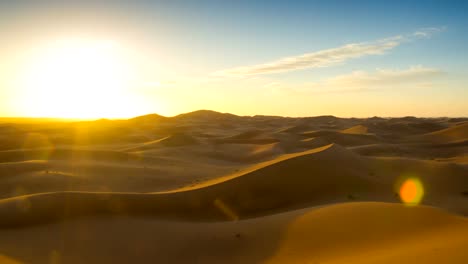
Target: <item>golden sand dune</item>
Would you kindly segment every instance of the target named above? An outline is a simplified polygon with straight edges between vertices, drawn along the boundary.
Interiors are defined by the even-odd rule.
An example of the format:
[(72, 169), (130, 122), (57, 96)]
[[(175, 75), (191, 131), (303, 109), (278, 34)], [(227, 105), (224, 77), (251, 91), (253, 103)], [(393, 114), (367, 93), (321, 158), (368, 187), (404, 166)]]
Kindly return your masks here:
[(220, 144), (266, 144), (275, 143), (279, 141), (279, 140), (273, 137), (267, 135), (261, 130), (252, 129), (252, 130), (245, 131), (240, 133), (233, 136), (217, 139), (213, 142)]
[(466, 153), (466, 148), (468, 145), (468, 140), (464, 141), (449, 143), (431, 144), (423, 143), (395, 144), (384, 143), (356, 146), (349, 148), (360, 155), (371, 156), (404, 157), (410, 157), (429, 160), (441, 160), (449, 158), (454, 158), (462, 156)]
[(306, 138), (301, 140), (300, 145), (305, 148), (311, 149), (319, 147), (321, 147), (331, 144), (329, 143), (331, 142), (324, 138), (319, 137), (317, 138)]
[(197, 140), (193, 137), (184, 133), (178, 133), (159, 139), (153, 141), (145, 142), (136, 147), (132, 147), (124, 149), (126, 151), (139, 151), (146, 150), (163, 146), (164, 147), (174, 147), (188, 145), (196, 144)]
[(426, 263), (464, 263), (468, 257), (462, 247), (467, 244), (468, 187), (467, 146), (466, 121), (449, 119), (391, 118), (347, 119), (328, 116), (305, 118), (286, 118), (275, 116), (244, 117), (204, 110), (172, 117), (151, 115), (125, 120), (105, 120), (65, 123), (56, 121), (34, 122), (26, 120), (0, 125), (0, 181), (0, 263), (326, 263), (412, 263), (419, 261)]
[(95, 217), (72, 221), (57, 225), (47, 225), (28, 228), (5, 230), (1, 230), (0, 245), (2, 258), (19, 263), (50, 263), (58, 260), (62, 263), (127, 263), (131, 262), (148, 263), (160, 262), (165, 263), (412, 263), (416, 262), (431, 263), (464, 263), (468, 256), (465, 247), (468, 242), (468, 221), (464, 218), (451, 215), (441, 210), (429, 207), (407, 207), (396, 204), (374, 203), (348, 203), (308, 209), (234, 222), (192, 222), (122, 217)]
[(113, 150), (93, 149), (70, 147), (50, 148), (21, 149), (17, 150), (0, 151), (0, 162), (19, 161), (39, 159), (56, 160), (90, 160), (123, 162), (133, 159), (132, 154), (122, 152)]
[[(468, 213), (467, 206), (462, 205), (464, 197), (460, 194), (466, 186), (465, 169), (448, 167), (444, 165), (410, 160), (383, 160), (363, 158), (340, 146), (334, 144), (300, 153), (284, 155), (274, 160), (261, 163), (234, 174), (204, 182), (170, 192), (152, 194), (60, 192), (35, 194), (0, 200), (0, 215), (5, 215), (0, 221), (0, 226), (28, 225), (38, 223), (95, 214), (151, 215), (166, 218), (205, 220), (231, 220), (247, 218), (309, 206), (326, 204), (332, 202), (343, 202), (356, 199), (363, 200), (398, 201), (393, 184), (406, 172), (417, 171), (424, 177), (424, 186), (428, 191), (426, 200), (429, 204), (439, 204), (450, 203), (444, 207), (463, 213)], [(442, 195), (446, 196), (441, 202), (437, 198)], [(446, 172), (450, 172), (449, 177), (442, 178)], [(17, 205), (27, 203), (26, 209)], [(430, 190), (437, 186), (439, 190)]]
[(253, 163), (272, 159), (284, 153), (284, 149), (278, 143), (262, 144), (252, 144), (234, 143), (229, 144), (215, 144), (211, 151), (205, 151), (207, 156), (214, 159), (218, 160), (222, 160), (234, 162), (245, 163)]
[(289, 133), (299, 133), (304, 132), (312, 130), (311, 129), (310, 125), (304, 124), (298, 124), (300, 125), (295, 125), (289, 126), (285, 128), (280, 129), (278, 132)]
[[(103, 214), (122, 214), (157, 215), (193, 219), (212, 219), (225, 220), (242, 218), (265, 214), (270, 211), (288, 210), (310, 204), (317, 205), (331, 200), (346, 201), (349, 194), (364, 195), (372, 187), (376, 190), (380, 189), (377, 184), (372, 184), (373, 180), (360, 176), (359, 171), (365, 170), (363, 161), (351, 152), (336, 145), (330, 145), (303, 153), (286, 155), (271, 161), (261, 163), (238, 173), (168, 193), (146, 195), (138, 194), (60, 192), (36, 194), (0, 200), (0, 214), (9, 216), (0, 219), (0, 225), (20, 225), (96, 213)], [(28, 204), (27, 210), (16, 205), (23, 201)], [(327, 165), (332, 162), (341, 164), (340, 169)], [(392, 197), (393, 193), (388, 191), (387, 196)]]
[(385, 136), (386, 139), (395, 139), (399, 140), (416, 135), (420, 135), (437, 131), (448, 127), (454, 125), (445, 118), (435, 119), (422, 119), (411, 117), (413, 118), (401, 118), (379, 119), (372, 118), (360, 120), (361, 124), (367, 127), (372, 133), (377, 134), (381, 136)]
[(434, 208), (422, 207), (413, 208), (400, 205), (377, 203), (352, 203), (332, 206), (318, 209), (301, 215), (290, 224), (283, 241), (276, 252), (266, 263), (300, 263), (306, 259), (310, 263), (410, 263), (418, 262), (431, 263), (463, 263), (468, 256), (462, 249), (467, 242), (468, 223), (466, 219), (452, 216)]
[(353, 134), (367, 134), (368, 132), (368, 128), (362, 125), (358, 125), (347, 129), (345, 129), (341, 131), (342, 133)]
[(312, 131), (301, 133), (307, 137), (320, 137), (332, 142), (345, 146), (352, 146), (372, 144), (377, 143), (382, 141), (376, 136), (371, 134), (349, 133), (343, 133), (338, 131), (322, 130), (317, 131)]
[(463, 122), (463, 123), (438, 131), (423, 135), (422, 137), (426, 140), (433, 140), (439, 142), (445, 142), (460, 141), (467, 140), (468, 138), (468, 122)]

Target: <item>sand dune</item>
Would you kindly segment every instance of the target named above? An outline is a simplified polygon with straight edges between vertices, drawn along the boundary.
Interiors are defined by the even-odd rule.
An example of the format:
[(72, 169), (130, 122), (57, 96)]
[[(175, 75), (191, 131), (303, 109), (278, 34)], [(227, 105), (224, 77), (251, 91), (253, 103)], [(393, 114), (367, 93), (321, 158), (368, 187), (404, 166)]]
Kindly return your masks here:
[(299, 133), (309, 131), (311, 130), (311, 126), (307, 124), (298, 124), (300, 125), (295, 125), (284, 128), (283, 128), (278, 132), (289, 133)]
[(181, 122), (195, 123), (198, 122), (218, 122), (235, 120), (239, 118), (238, 116), (232, 114), (226, 113), (221, 113), (209, 110), (200, 110), (192, 112), (178, 115), (172, 118), (176, 121)]
[(349, 133), (343, 133), (336, 131), (322, 130), (317, 131), (312, 131), (301, 133), (307, 137), (320, 137), (332, 142), (345, 146), (349, 146), (364, 145), (376, 143), (380, 142), (379, 138), (374, 135), (369, 134)]
[(408, 118), (410, 119), (402, 118), (378, 119), (373, 119), (372, 118), (365, 120), (361, 120), (361, 123), (368, 128), (371, 132), (384, 138), (388, 141), (389, 140), (405, 140), (415, 135), (420, 135), (433, 132), (450, 127), (451, 123), (447, 121), (448, 120), (443, 118), (439, 119), (420, 119)]
[(109, 161), (107, 160), (124, 162), (132, 159), (131, 154), (113, 150), (109, 150), (91, 149), (71, 147), (62, 147), (58, 148), (47, 148), (25, 149), (4, 151), (0, 151), (0, 162), (19, 161), (32, 160), (36, 159), (53, 160), (90, 160)]
[(284, 149), (277, 143), (262, 144), (234, 143), (228, 144), (215, 144), (213, 151), (207, 153), (207, 156), (217, 160), (223, 160), (242, 163), (254, 163), (272, 159), (284, 153)]
[(261, 130), (254, 129), (246, 131), (245, 131), (235, 135), (223, 138), (217, 139), (213, 142), (220, 144), (266, 144), (275, 143), (279, 141), (279, 140), (273, 137), (267, 135)]
[(0, 242), (3, 257), (19, 263), (47, 263), (58, 259), (63, 263), (128, 263), (136, 260), (140, 263), (162, 262), (167, 263), (304, 263), (304, 259), (310, 263), (413, 263), (419, 261), (426, 263), (464, 263), (467, 256), (465, 247), (468, 242), (468, 223), (465, 218), (457, 217), (432, 207), (406, 207), (401, 205), (378, 203), (347, 203), (315, 209), (307, 209), (241, 221), (229, 222), (196, 222), (153, 220), (142, 218), (118, 218), (96, 217), (67, 222), (60, 225), (50, 225), (19, 229), (1, 231)]
[[(277, 211), (288, 210), (309, 204), (317, 205), (324, 201), (336, 200), (346, 201), (349, 194), (364, 195), (372, 186), (376, 191), (379, 189), (372, 179), (362, 177), (358, 172), (365, 170), (363, 161), (351, 152), (336, 145), (330, 145), (303, 153), (286, 155), (272, 161), (265, 162), (238, 173), (168, 193), (148, 195), (135, 194), (60, 192), (38, 194), (0, 200), (0, 214), (9, 216), (0, 220), (0, 225), (19, 225), (59, 219), (63, 217), (76, 216), (98, 213), (113, 214), (167, 215), (171, 217), (226, 220), (232, 217), (237, 219), (261, 215), (272, 210)], [(217, 202), (228, 208), (234, 215), (224, 215)], [(21, 201), (27, 201), (28, 205), (27, 212), (17, 205)], [(329, 162), (341, 163), (340, 169), (328, 166)], [(119, 204), (122, 209), (114, 211), (115, 204)], [(393, 193), (388, 191), (387, 196), (392, 197)]]
[[(149, 149), (156, 146), (160, 145), (168, 147), (181, 146), (195, 144), (197, 143), (197, 140), (193, 137), (187, 134), (183, 133), (178, 133), (163, 138), (161, 139), (149, 142), (145, 142), (143, 146), (139, 148), (135, 148), (134, 150), (140, 150)], [(130, 151), (133, 150), (132, 148)]]
[[(432, 208), (406, 208), (402, 206), (376, 203), (353, 203), (322, 208), (303, 215), (296, 219), (290, 226), (283, 243), (272, 258), (266, 263), (300, 263), (305, 259), (313, 263), (396, 263), (411, 263), (415, 261), (427, 263), (438, 263), (442, 262), (457, 263), (463, 263), (468, 255), (462, 249), (467, 240), (464, 234), (468, 232), (466, 219), (454, 217)], [(440, 252), (433, 252), (436, 247)], [(310, 239), (317, 236), (321, 239)]]
[(344, 130), (341, 130), (342, 133), (353, 134), (367, 134), (368, 132), (368, 128), (362, 125), (358, 125)]
[(167, 120), (167, 117), (162, 116), (157, 114), (147, 114), (149, 115), (140, 116), (127, 120), (127, 122), (132, 123), (135, 125), (141, 126), (142, 125), (150, 125), (154, 126), (156, 124)]
[[(468, 224), (464, 215), (468, 215), (467, 123), (460, 119), (422, 119), (413, 117), (395, 118), (344, 119), (331, 116), (304, 118), (286, 118), (275, 116), (244, 117), (203, 110), (172, 117), (165, 117), (153, 114), (126, 120), (104, 120), (66, 123), (50, 120), (46, 123), (29, 121), (0, 123), (0, 263), (155, 263), (386, 263), (464, 263), (468, 258), (463, 247), (467, 244)], [(419, 206), (402, 206), (401, 185), (408, 179), (417, 180), (423, 193)]]
[(453, 126), (449, 128), (434, 132), (420, 136), (426, 140), (433, 140), (439, 142), (444, 142), (459, 141), (466, 140), (468, 137), (468, 122), (463, 122), (463, 123)]
[(443, 143), (438, 144), (416, 143), (393, 144), (385, 143), (372, 144), (368, 145), (354, 146), (350, 148), (355, 152), (361, 155), (370, 156), (404, 157), (409, 157), (430, 160), (438, 160), (463, 156), (466, 153), (467, 141), (459, 141), (461, 142)]
[(307, 148), (311, 149), (331, 144), (329, 143), (331, 142), (326, 139), (322, 138), (318, 137), (320, 138), (310, 138), (302, 139), (300, 145), (306, 148)]
[[(120, 214), (153, 215), (172, 218), (207, 220), (225, 220), (240, 219), (333, 202), (345, 202), (350, 200), (399, 201), (395, 195), (394, 184), (398, 176), (412, 168), (424, 175), (424, 183), (427, 190), (427, 203), (441, 205), (437, 198), (444, 193), (450, 204), (445, 207), (463, 213), (468, 213), (467, 207), (462, 204), (464, 198), (460, 195), (454, 199), (450, 199), (450, 194), (460, 194), (467, 185), (463, 168), (448, 168), (443, 165), (438, 165), (416, 161), (373, 160), (365, 159), (342, 147), (334, 144), (300, 153), (284, 155), (271, 161), (264, 162), (236, 173), (170, 192), (153, 194), (60, 192), (39, 194), (0, 200), (0, 214), (9, 216), (0, 220), (0, 225), (27, 225), (43, 221), (54, 221), (62, 218), (96, 214)], [(28, 201), (28, 210), (24, 211), (22, 207), (17, 207), (18, 201)], [(451, 171), (450, 178), (441, 178), (441, 174)], [(430, 190), (438, 185), (439, 191)], [(116, 203), (119, 209), (115, 210)]]

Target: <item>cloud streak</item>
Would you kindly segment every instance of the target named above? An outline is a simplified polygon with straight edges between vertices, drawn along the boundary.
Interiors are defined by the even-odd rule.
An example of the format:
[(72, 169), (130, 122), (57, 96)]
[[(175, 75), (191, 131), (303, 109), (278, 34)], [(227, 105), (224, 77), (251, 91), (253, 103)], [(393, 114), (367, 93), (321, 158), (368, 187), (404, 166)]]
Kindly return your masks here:
[(408, 85), (415, 86), (427, 86), (435, 78), (444, 74), (444, 72), (438, 69), (425, 67), (420, 65), (410, 67), (406, 69), (378, 69), (374, 72), (360, 71), (355, 71), (351, 73), (337, 76), (318, 82), (292, 86), (283, 84), (276, 82), (263, 86), (268, 89), (274, 94), (284, 95), (286, 94), (304, 96), (308, 94), (342, 93), (357, 92), (388, 88), (388, 87), (397, 88), (407, 87)]
[(441, 70), (432, 68), (424, 67), (420, 65), (416, 65), (404, 70), (394, 69), (378, 69), (373, 73), (362, 71), (355, 71), (349, 74), (337, 76), (327, 80), (326, 83), (327, 86), (354, 87), (363, 87), (382, 86), (402, 84), (418, 82), (426, 80), (443, 74)]
[(444, 30), (444, 28), (422, 28), (408, 35), (403, 35), (377, 40), (372, 42), (352, 43), (340, 47), (318, 51), (290, 57), (282, 58), (273, 62), (255, 65), (232, 68), (212, 73), (213, 76), (224, 77), (243, 77), (299, 70), (311, 68), (328, 67), (353, 59), (373, 55), (381, 55), (403, 43), (412, 41), (423, 38), (428, 38), (435, 34)]

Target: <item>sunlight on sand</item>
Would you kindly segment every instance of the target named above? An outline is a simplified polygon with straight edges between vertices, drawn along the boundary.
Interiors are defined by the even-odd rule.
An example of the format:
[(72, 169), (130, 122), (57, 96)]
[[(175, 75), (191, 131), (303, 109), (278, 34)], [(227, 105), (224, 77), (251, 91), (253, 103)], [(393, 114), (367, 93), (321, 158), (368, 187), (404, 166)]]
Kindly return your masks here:
[(416, 178), (410, 178), (406, 180), (405, 180), (401, 186), (400, 189), (399, 194), (401, 199), (405, 204), (412, 205), (416, 205), (420, 203), (424, 195), (424, 189), (422, 184), (420, 180)]
[(4, 255), (0, 254), (0, 263), (5, 264), (21, 264), (24, 263), (17, 260), (11, 258)]

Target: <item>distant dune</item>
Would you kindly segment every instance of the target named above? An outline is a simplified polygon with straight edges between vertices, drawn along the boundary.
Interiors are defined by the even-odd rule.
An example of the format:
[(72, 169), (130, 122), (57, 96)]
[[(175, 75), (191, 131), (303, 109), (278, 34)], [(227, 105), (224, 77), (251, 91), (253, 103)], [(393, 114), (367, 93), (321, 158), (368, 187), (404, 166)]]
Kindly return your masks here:
[(447, 142), (467, 140), (468, 130), (468, 122), (463, 122), (463, 123), (441, 130), (426, 134), (421, 136), (422, 137), (426, 140), (433, 140), (438, 142), (442, 142), (446, 143)]
[(353, 134), (367, 134), (368, 132), (368, 128), (362, 125), (358, 125), (347, 129), (345, 129), (341, 131), (342, 133)]
[[(205, 110), (169, 117), (152, 114), (125, 120), (101, 120), (81, 122), (10, 120), (0, 123), (0, 263), (335, 263), (466, 263), (468, 235), (468, 123), (463, 119), (406, 117), (402, 118), (340, 118), (329, 116), (298, 118), (271, 116), (241, 116)], [(420, 201), (406, 206), (403, 201), (413, 194), (419, 195)], [(410, 181), (414, 189), (404, 190), (403, 185)]]

